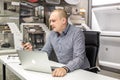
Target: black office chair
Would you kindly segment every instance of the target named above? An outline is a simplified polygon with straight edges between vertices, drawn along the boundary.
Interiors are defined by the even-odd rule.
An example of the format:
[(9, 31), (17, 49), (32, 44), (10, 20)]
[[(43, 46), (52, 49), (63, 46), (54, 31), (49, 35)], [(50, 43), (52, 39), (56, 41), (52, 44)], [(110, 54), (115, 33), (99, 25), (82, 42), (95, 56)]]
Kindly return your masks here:
[(94, 31), (83, 31), (83, 32), (85, 36), (85, 43), (86, 51), (86, 55), (88, 59), (90, 64), (90, 68), (85, 69), (88, 71), (95, 72), (96, 73), (100, 71), (100, 68), (96, 66), (96, 63), (98, 54), (99, 46), (99, 42), (100, 32)]

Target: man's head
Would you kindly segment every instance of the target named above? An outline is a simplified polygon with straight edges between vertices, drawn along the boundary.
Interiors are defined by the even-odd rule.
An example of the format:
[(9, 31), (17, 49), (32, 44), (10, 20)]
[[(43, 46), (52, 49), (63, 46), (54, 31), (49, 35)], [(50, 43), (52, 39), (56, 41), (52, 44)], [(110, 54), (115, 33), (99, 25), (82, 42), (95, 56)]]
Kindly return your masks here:
[(67, 25), (67, 14), (65, 10), (61, 9), (58, 9), (54, 10), (51, 14), (49, 20), (51, 28), (52, 26), (53, 31), (61, 33), (66, 27)]

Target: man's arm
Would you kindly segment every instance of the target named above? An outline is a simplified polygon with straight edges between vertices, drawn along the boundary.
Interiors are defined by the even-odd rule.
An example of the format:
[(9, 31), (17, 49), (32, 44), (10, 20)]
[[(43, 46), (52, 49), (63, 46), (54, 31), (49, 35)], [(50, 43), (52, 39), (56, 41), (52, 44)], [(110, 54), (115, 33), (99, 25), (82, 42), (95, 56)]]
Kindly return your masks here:
[(74, 38), (74, 42), (73, 45), (74, 43), (73, 48), (73, 60), (69, 61), (68, 64), (65, 64), (67, 65), (61, 68), (57, 68), (53, 71), (52, 75), (56, 77), (62, 77), (66, 75), (68, 73), (66, 72), (73, 71), (76, 69), (82, 68), (80, 67), (84, 64), (85, 52), (85, 43), (83, 31), (82, 33), (81, 30), (77, 30), (75, 34), (73, 40)]
[(48, 38), (46, 40), (45, 44), (41, 50), (42, 51), (44, 51), (48, 53), (48, 56), (50, 54), (52, 50), (51, 37), (50, 35), (52, 34), (50, 33)]
[(69, 61), (67, 65), (66, 63), (66, 67), (71, 71), (73, 71), (73, 70), (81, 68), (84, 63), (86, 54), (85, 53), (85, 41), (83, 32), (81, 30), (77, 30), (75, 33), (73, 40), (74, 40), (73, 45), (73, 60)]

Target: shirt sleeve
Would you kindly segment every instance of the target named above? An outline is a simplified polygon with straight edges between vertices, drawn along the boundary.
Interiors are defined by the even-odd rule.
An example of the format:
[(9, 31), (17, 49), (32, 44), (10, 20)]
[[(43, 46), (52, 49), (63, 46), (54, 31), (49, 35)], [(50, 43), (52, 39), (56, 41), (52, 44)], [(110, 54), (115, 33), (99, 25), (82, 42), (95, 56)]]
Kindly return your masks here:
[(70, 71), (74, 71), (73, 70), (81, 68), (84, 63), (86, 53), (85, 55), (85, 41), (83, 32), (81, 30), (77, 30), (74, 35), (73, 42), (74, 40), (73, 45), (73, 59), (66, 64), (66, 67), (68, 67)]
[(44, 51), (48, 53), (49, 56), (52, 50), (51, 39), (51, 32), (46, 40), (45, 44), (41, 50), (42, 51)]

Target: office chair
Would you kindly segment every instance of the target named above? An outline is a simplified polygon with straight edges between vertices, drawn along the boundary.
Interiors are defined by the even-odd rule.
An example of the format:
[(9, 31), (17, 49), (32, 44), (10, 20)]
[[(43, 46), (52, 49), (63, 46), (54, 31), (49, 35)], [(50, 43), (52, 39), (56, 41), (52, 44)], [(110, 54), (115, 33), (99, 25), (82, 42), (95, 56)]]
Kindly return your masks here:
[(90, 71), (96, 73), (100, 71), (100, 68), (96, 66), (96, 63), (98, 54), (99, 46), (99, 42), (100, 32), (94, 31), (83, 31), (83, 32), (85, 36), (85, 45), (86, 51), (86, 55), (90, 64), (90, 68), (85, 69), (88, 71)]

